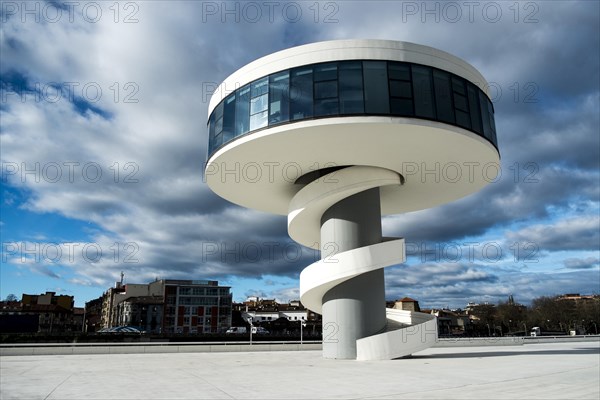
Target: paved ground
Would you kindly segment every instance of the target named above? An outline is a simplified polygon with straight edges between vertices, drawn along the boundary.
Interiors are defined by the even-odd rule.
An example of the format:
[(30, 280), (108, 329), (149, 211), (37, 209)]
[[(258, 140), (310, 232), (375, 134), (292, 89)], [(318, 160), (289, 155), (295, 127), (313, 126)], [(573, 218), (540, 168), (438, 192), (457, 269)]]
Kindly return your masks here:
[(435, 348), (415, 354), (412, 358), (377, 362), (322, 360), (319, 351), (220, 353), (20, 356), (5, 356), (0, 359), (0, 399), (7, 399), (390, 399), (395, 398), (426, 399), (599, 399), (600, 395), (600, 342), (537, 344), (507, 347)]

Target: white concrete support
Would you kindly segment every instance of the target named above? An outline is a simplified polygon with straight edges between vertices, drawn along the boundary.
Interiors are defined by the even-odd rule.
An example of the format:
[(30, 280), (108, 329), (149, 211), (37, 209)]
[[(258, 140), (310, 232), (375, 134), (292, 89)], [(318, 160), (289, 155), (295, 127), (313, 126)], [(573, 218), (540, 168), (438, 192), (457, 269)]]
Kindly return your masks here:
[[(378, 184), (401, 185), (401, 179), (397, 174), (385, 169), (363, 166), (346, 168), (335, 172), (335, 182), (324, 178), (315, 181), (302, 188), (291, 203), (288, 219), (288, 228), (291, 237), (309, 240), (320, 233), (315, 228), (316, 220), (321, 224), (320, 240), (323, 259), (309, 266), (301, 273), (300, 289), (302, 303), (310, 309), (323, 315), (323, 355), (327, 358), (350, 359), (388, 359), (404, 356), (431, 346), (437, 338), (437, 326), (435, 317), (427, 314), (385, 311), (384, 267), (405, 262), (404, 239), (392, 238), (382, 238), (381, 231)], [(339, 200), (340, 195), (351, 193), (347, 198)]]
[[(356, 340), (377, 333), (385, 327), (385, 286), (383, 269), (377, 269), (354, 277), (337, 285), (326, 292), (322, 300), (323, 327), (334, 328), (336, 332), (323, 342), (323, 354), (325, 358), (356, 359)], [(379, 194), (379, 188), (374, 188), (351, 196), (335, 204), (324, 213), (321, 219), (321, 252), (333, 260), (338, 253), (375, 244), (381, 242), (381, 218)]]

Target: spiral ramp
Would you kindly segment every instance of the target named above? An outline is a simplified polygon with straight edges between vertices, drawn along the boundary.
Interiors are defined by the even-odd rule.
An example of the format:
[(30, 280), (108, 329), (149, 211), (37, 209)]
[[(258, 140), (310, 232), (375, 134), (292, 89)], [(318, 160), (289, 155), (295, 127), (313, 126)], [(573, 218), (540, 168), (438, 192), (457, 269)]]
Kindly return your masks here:
[[(323, 176), (309, 183), (297, 192), (290, 203), (288, 217), (288, 232), (293, 239), (306, 246), (316, 248), (321, 247), (323, 258), (305, 268), (300, 275), (300, 293), (302, 302), (308, 309), (323, 314), (323, 300), (327, 293), (343, 283), (360, 276), (393, 265), (405, 262), (405, 247), (403, 238), (382, 238), (381, 242), (340, 252), (333, 251), (328, 253), (326, 247), (320, 246), (321, 236), (321, 220), (324, 213), (337, 203), (349, 197), (367, 190), (386, 186), (403, 184), (403, 178), (397, 172), (382, 168), (366, 166), (350, 166)], [(374, 328), (376, 333), (356, 339), (356, 360), (382, 360), (403, 357), (432, 346), (437, 341), (437, 322), (435, 316), (423, 313), (392, 309), (386, 309), (385, 322), (383, 326)]]

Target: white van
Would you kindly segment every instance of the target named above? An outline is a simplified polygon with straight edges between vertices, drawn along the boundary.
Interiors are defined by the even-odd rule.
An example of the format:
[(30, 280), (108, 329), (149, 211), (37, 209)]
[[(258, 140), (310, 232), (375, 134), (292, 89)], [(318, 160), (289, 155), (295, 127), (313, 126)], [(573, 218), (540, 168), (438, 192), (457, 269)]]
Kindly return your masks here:
[(226, 334), (243, 334), (247, 333), (247, 328), (245, 327), (230, 327), (226, 332)]

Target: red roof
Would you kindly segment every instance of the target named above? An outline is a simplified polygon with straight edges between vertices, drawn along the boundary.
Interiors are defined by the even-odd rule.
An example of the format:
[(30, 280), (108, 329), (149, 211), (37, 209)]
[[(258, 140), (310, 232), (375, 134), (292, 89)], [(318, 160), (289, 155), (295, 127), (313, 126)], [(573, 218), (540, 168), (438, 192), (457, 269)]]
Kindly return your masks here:
[(417, 302), (417, 301), (409, 297), (405, 297), (400, 300), (397, 301), (401, 302)]

